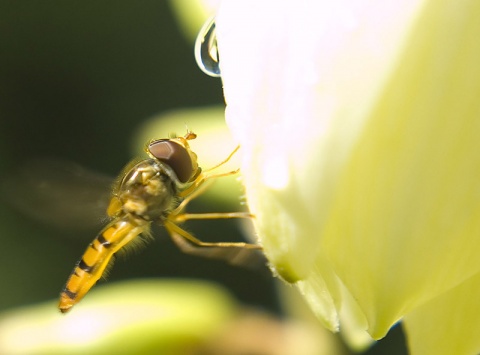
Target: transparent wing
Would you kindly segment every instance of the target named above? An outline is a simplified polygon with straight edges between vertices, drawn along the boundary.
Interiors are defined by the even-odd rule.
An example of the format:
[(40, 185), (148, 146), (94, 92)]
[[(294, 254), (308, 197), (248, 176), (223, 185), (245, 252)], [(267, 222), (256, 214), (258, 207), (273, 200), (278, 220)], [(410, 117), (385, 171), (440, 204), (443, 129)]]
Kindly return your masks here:
[(1, 193), (6, 202), (29, 217), (57, 228), (64, 229), (76, 228), (81, 229), (88, 229), (101, 224), (106, 218), (106, 209), (108, 205), (113, 178), (86, 169), (77, 164), (64, 160), (44, 158), (30, 161), (13, 170), (1, 181), (0, 186)]

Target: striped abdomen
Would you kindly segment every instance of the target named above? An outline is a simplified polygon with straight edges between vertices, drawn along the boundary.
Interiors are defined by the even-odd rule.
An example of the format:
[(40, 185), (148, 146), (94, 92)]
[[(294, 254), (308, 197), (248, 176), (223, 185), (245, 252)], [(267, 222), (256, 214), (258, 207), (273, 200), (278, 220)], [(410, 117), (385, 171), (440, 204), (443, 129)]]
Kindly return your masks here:
[(59, 309), (63, 313), (68, 312), (75, 304), (79, 302), (101, 277), (113, 255), (140, 234), (149, 230), (150, 223), (145, 221), (138, 223), (133, 223), (126, 217), (115, 220), (102, 230), (92, 243), (89, 246), (78, 263), (77, 263), (60, 295)]

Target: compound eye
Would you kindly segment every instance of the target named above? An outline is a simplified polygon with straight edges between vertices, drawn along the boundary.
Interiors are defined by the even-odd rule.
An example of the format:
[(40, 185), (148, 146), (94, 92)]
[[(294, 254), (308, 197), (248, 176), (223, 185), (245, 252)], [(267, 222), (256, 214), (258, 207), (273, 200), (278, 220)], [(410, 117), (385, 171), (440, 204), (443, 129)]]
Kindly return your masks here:
[(179, 144), (167, 139), (165, 140), (159, 140), (152, 142), (148, 145), (148, 149), (152, 156), (170, 167), (176, 175), (180, 182), (185, 183), (190, 180), (190, 179), (195, 172), (193, 170), (192, 160), (186, 148)]

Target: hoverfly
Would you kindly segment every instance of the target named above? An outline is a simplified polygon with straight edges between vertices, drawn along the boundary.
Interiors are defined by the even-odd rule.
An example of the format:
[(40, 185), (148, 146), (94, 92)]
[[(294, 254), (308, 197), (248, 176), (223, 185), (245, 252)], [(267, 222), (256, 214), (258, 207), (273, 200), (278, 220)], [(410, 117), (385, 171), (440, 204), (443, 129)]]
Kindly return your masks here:
[[(193, 219), (247, 218), (253, 216), (245, 212), (191, 214), (183, 212), (188, 203), (204, 191), (209, 180), (234, 174), (239, 170), (222, 173), (215, 173), (216, 169), (228, 162), (238, 149), (238, 147), (224, 160), (208, 170), (203, 170), (198, 166), (196, 154), (190, 149), (188, 141), (197, 138), (193, 132), (187, 131), (186, 136), (166, 139), (152, 140), (146, 145), (145, 150), (149, 158), (139, 161), (134, 161), (128, 165), (120, 175), (114, 186), (107, 211), (110, 221), (89, 245), (71, 273), (60, 295), (59, 308), (62, 313), (66, 313), (85, 296), (101, 277), (112, 258), (119, 250), (138, 239), (140, 235), (149, 235), (151, 226), (154, 222), (162, 224), (180, 249), (191, 254), (200, 254), (222, 259), (235, 258), (244, 251), (261, 249), (261, 245), (238, 242), (211, 243), (203, 242), (179, 226), (181, 222)], [(200, 248), (206, 252), (199, 252)]]

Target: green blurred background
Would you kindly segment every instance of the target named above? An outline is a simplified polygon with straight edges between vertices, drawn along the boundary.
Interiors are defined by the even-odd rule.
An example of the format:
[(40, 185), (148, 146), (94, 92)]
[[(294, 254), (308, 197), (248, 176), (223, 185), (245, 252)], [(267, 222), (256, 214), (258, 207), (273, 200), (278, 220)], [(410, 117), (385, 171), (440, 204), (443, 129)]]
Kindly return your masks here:
[[(151, 117), (173, 109), (223, 105), (221, 80), (208, 77), (199, 70), (194, 59), (192, 42), (185, 38), (168, 2), (156, 0), (122, 1), (0, 0), (0, 180), (11, 174), (18, 165), (36, 158), (55, 157), (78, 163), (85, 167), (114, 177), (132, 157), (132, 142), (137, 130)], [(56, 298), (74, 264), (98, 231), (98, 227), (60, 230), (31, 219), (11, 207), (10, 202), (0, 199), (0, 280), (2, 287), (0, 294), (0, 311), (19, 306)], [(227, 265), (222, 262), (182, 254), (169, 240), (164, 229), (156, 228), (154, 232), (155, 240), (140, 252), (116, 263), (109, 276), (110, 281), (143, 278), (189, 278), (214, 281), (224, 286), (243, 304), (281, 315), (274, 279), (268, 276), (268, 269), (249, 270)], [(212, 221), (195, 223), (191, 229), (198, 236), (207, 240), (235, 241), (242, 238), (238, 223)], [(404, 354), (403, 338), (399, 329), (395, 329), (387, 342), (378, 344), (369, 353), (385, 353), (385, 346), (393, 345), (388, 354)], [(218, 211), (232, 209), (224, 203), (205, 199), (192, 204), (190, 211)], [(164, 133), (184, 131), (183, 122)]]

